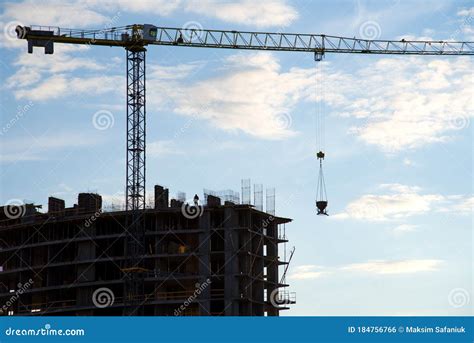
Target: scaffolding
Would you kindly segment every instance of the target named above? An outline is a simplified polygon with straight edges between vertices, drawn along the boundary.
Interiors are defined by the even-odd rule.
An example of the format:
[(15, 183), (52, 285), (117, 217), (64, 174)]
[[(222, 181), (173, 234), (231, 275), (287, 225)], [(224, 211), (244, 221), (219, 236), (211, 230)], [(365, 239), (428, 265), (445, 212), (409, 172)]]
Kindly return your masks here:
[(251, 180), (249, 179), (242, 179), (241, 182), (242, 202), (240, 203), (250, 205), (251, 203)]
[(228, 202), (232, 203), (233, 204), (239, 204), (240, 198), (240, 193), (229, 189), (227, 190), (215, 191), (207, 189), (203, 189), (204, 197), (204, 204), (207, 205), (207, 199), (209, 195), (216, 197), (218, 197), (223, 203)]
[(263, 211), (263, 184), (254, 184), (254, 205), (257, 210), (262, 211)]
[(184, 192), (177, 192), (176, 199), (181, 202), (186, 202), (186, 193)]
[(275, 188), (267, 188), (266, 191), (266, 211), (268, 214), (275, 215)]

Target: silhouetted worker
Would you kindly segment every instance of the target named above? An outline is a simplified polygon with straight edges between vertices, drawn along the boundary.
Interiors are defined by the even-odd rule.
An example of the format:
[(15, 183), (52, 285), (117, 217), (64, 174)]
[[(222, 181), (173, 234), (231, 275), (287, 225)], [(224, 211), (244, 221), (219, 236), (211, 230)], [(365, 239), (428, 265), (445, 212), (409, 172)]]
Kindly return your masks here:
[(195, 194), (194, 199), (193, 198), (194, 204), (195, 206), (199, 206), (199, 198), (197, 194)]
[(180, 35), (177, 40), (178, 45), (179, 43), (183, 43), (184, 42), (183, 37), (181, 32)]

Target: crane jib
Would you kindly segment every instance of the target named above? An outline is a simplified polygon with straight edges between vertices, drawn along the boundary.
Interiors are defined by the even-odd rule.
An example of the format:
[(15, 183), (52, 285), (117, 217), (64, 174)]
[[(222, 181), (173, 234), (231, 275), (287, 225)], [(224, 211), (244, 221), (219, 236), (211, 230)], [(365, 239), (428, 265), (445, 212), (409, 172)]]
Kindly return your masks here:
[(283, 33), (228, 31), (158, 27), (146, 24), (128, 26), (121, 28), (113, 28), (105, 30), (77, 30), (57, 28), (28, 27), (18, 26), (16, 30), (19, 38), (28, 40), (29, 52), (35, 46), (44, 47), (46, 53), (52, 53), (54, 43), (79, 44), (107, 46), (117, 46), (127, 48), (135, 46), (158, 45), (165, 45), (193, 47), (280, 51), (309, 52), (321, 54), (328, 53), (390, 54), (401, 55), (474, 55), (474, 42), (432, 41), (388, 40), (371, 40), (324, 35)]

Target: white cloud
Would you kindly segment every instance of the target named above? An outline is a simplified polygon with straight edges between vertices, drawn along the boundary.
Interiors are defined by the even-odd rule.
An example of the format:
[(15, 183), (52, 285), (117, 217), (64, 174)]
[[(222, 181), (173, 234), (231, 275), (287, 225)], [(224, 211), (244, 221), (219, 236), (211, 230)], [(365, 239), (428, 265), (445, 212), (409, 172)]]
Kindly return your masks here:
[(154, 1), (139, 0), (131, 1), (126, 0), (112, 1), (100, 1), (99, 8), (110, 11), (115, 10), (115, 11), (140, 13), (152, 13), (161, 16), (168, 16), (172, 14), (186, 12), (220, 20), (226, 22), (254, 26), (258, 28), (264, 27), (287, 26), (299, 17), (295, 8), (283, 0), (272, 0), (261, 2), (249, 0), (235, 0), (231, 2), (226, 1), (206, 0), (201, 0), (198, 2), (194, 0), (180, 0), (168, 1), (164, 0)]
[(436, 194), (422, 194), (419, 187), (408, 186), (399, 184), (382, 184), (379, 189), (390, 192), (387, 194), (370, 194), (364, 195), (357, 199), (349, 203), (344, 212), (332, 216), (338, 219), (345, 219), (349, 218), (372, 221), (379, 221), (403, 218), (415, 215), (426, 213), (433, 210), (434, 205), (441, 202), (445, 199), (442, 195)]
[[(470, 111), (472, 104), (473, 82), (470, 76), (473, 64), (470, 58), (404, 57), (398, 58), (383, 58), (352, 73), (346, 73), (324, 62), (324, 102), (337, 109), (337, 115), (355, 118), (357, 122), (349, 131), (364, 142), (391, 153), (453, 139), (458, 131), (469, 126), (474, 112)], [(292, 111), (298, 101), (307, 99), (322, 100), (322, 94), (316, 94), (314, 69), (294, 68), (282, 72), (278, 59), (268, 53), (247, 53), (230, 57), (226, 61), (227, 71), (220, 76), (192, 83), (179, 82), (198, 69), (199, 65), (156, 66), (149, 65), (149, 82), (155, 82), (155, 90), (148, 89), (148, 101), (158, 106), (172, 106), (177, 113), (188, 115), (198, 113), (200, 118), (209, 121), (211, 125), (229, 131), (242, 131), (254, 136), (267, 139), (282, 139), (295, 135), (296, 131), (278, 118), (294, 118)], [(6, 5), (0, 21), (20, 20), (29, 24), (34, 18), (52, 20), (58, 25), (79, 23), (82, 27), (94, 23), (107, 24), (113, 16), (123, 11), (171, 14), (181, 10), (198, 12), (202, 11), (225, 20), (256, 25), (283, 25), (297, 17), (296, 11), (283, 1), (273, 1), (261, 4), (245, 0), (234, 3), (206, 1), (195, 7), (185, 0), (168, 2), (128, 1), (104, 2), (81, 1), (76, 3), (48, 1), (46, 6), (36, 6), (55, 12), (42, 17), (42, 10), (32, 14), (29, 1)], [(85, 48), (57, 44), (57, 51), (53, 56), (31, 55), (21, 52), (16, 65), (19, 69), (5, 84), (15, 90), (17, 97), (24, 98), (31, 92), (36, 100), (61, 97), (57, 90), (68, 88), (73, 79), (65, 74), (75, 70), (101, 71), (104, 66), (87, 57), (76, 56), (76, 51), (60, 49), (80, 49)], [(102, 94), (111, 89), (91, 87), (91, 93), (97, 90)], [(59, 81), (57, 85), (38, 82), (49, 79)], [(75, 79), (75, 86), (80, 88), (79, 81)], [(19, 42), (24, 50), (24, 42)], [(92, 78), (86, 83), (96, 81)], [(82, 15), (70, 15), (74, 12)]]
[(272, 54), (263, 52), (231, 56), (225, 60), (225, 70), (219, 76), (196, 82), (190, 85), (186, 82), (176, 83), (171, 84), (158, 78), (149, 79), (150, 88), (149, 97), (150, 101), (157, 106), (165, 104), (176, 113), (209, 121), (213, 126), (229, 131), (239, 130), (257, 137), (267, 139), (280, 139), (292, 136), (297, 133), (291, 128), (293, 118), (292, 111), (298, 101), (307, 98), (308, 89), (312, 83), (311, 76), (314, 71), (297, 68), (293, 68), (288, 71), (282, 71), (278, 61)]
[(22, 2), (8, 2), (3, 5), (3, 11), (0, 15), (0, 26), (5, 29), (5, 32), (1, 32), (0, 41), (0, 46), (10, 48), (25, 48), (25, 42), (15, 38), (14, 30), (17, 25), (23, 25), (27, 26), (36, 25), (71, 28), (95, 26), (103, 24), (110, 20), (106, 15), (97, 12), (93, 6), (89, 6), (84, 2), (80, 1), (76, 2), (53, 0), (39, 2), (31, 0), (27, 0)]
[[(101, 195), (103, 202), (103, 206), (104, 210), (109, 211), (125, 210), (125, 194), (123, 191), (119, 191), (114, 194), (101, 194)], [(147, 192), (148, 195), (151, 192)]]
[(204, 64), (199, 62), (198, 63), (184, 64), (180, 64), (172, 66), (150, 65), (147, 70), (147, 77), (151, 79), (162, 80), (174, 80), (183, 79), (188, 77), (202, 68)]
[[(356, 119), (356, 123), (349, 131), (359, 139), (390, 153), (419, 148), (425, 145), (450, 140), (461, 130), (468, 127), (474, 112), (471, 112), (473, 85), (469, 72), (474, 67), (469, 58), (445, 59), (428, 59), (419, 57), (383, 58), (351, 74), (345, 73), (326, 62), (322, 63), (323, 72), (324, 94), (316, 90), (317, 79), (313, 68), (294, 68), (283, 72), (277, 57), (269, 53), (249, 53), (234, 55), (226, 59), (223, 75), (190, 84), (155, 85), (155, 103), (172, 105), (177, 113), (188, 115), (198, 112), (200, 118), (208, 120), (217, 127), (227, 130), (237, 129), (258, 137), (280, 139), (296, 134), (291, 128), (272, 127), (278, 114), (291, 112), (297, 102), (304, 100), (323, 101), (337, 110), (335, 114)], [(177, 76), (183, 68), (180, 64), (177, 68)]]
[(393, 234), (398, 235), (400, 235), (408, 233), (415, 231), (418, 226), (419, 225), (407, 224), (402, 224), (397, 226), (392, 229)]
[(433, 259), (410, 259), (406, 260), (390, 261), (383, 260), (367, 261), (369, 262), (361, 263), (351, 264), (341, 268), (342, 271), (359, 272), (385, 275), (388, 274), (409, 274), (423, 272), (430, 272), (438, 270), (444, 261)]
[(302, 280), (315, 279), (325, 275), (329, 273), (328, 271), (324, 271), (323, 272), (322, 267), (315, 265), (304, 265), (300, 266), (297, 266), (294, 271), (290, 274), (289, 278), (293, 279), (294, 280)]
[[(22, 99), (23, 98), (37, 101), (41, 101), (71, 96), (86, 95), (84, 94), (95, 95), (111, 92), (117, 92), (118, 96), (122, 96), (121, 92), (123, 88), (118, 85), (125, 85), (124, 77), (116, 76), (107, 76), (85, 77), (81, 78), (63, 74), (58, 74), (52, 76), (40, 83), (29, 89), (19, 89), (14, 92), (17, 99)], [(89, 101), (86, 97), (83, 102), (86, 103)]]
[(97, 71), (106, 69), (106, 65), (102, 65), (93, 59), (92, 58), (72, 56), (73, 53), (80, 53), (89, 57), (91, 48), (89, 46), (75, 45), (57, 44), (53, 55), (45, 55), (41, 53), (28, 54), (24, 50), (12, 64), (17, 67), (28, 68), (42, 72), (57, 73), (78, 70), (82, 71), (87, 70)]
[(68, 185), (64, 183), (60, 183), (53, 189), (59, 189), (56, 191), (54, 191), (50, 193), (51, 196), (63, 198), (66, 197), (72, 197), (77, 195), (77, 193), (75, 193), (73, 188)]
[[(473, 198), (465, 195), (454, 195), (428, 194), (424, 193), (420, 187), (397, 184), (380, 184), (378, 194), (366, 194), (352, 201), (348, 204), (343, 212), (334, 215), (330, 218), (339, 219), (353, 219), (369, 221), (378, 221), (397, 220), (413, 216), (434, 212), (446, 212), (462, 214), (471, 212), (474, 202)], [(401, 225), (398, 230), (410, 229), (409, 225)]]
[(183, 150), (182, 152), (177, 146), (176, 148), (176, 142), (171, 140), (158, 140), (160, 141), (155, 141), (147, 144), (147, 156), (150, 157), (156, 157), (160, 156), (169, 155), (183, 154)]
[[(102, 65), (90, 58), (73, 56), (72, 53), (87, 53), (90, 47), (86, 46), (58, 45), (54, 55), (50, 55), (21, 53), (12, 65), (18, 68), (15, 73), (6, 80), (5, 87), (11, 89), (17, 99), (26, 98), (32, 100), (45, 100), (58, 98), (82, 93), (93, 94), (101, 94), (118, 89), (117, 84), (124, 84), (123, 77), (107, 76), (98, 76), (97, 71), (104, 71), (108, 65)], [(80, 71), (81, 77), (73, 76), (75, 71)], [(86, 72), (93, 72), (89, 74)]]
[(350, 272), (380, 275), (410, 274), (422, 272), (430, 272), (439, 270), (444, 262), (443, 260), (435, 259), (403, 259), (399, 260), (370, 260), (366, 262), (349, 264), (335, 267), (326, 267), (315, 265), (305, 265), (297, 266), (294, 271), (290, 274), (289, 278), (293, 280), (307, 280), (316, 279), (328, 275), (333, 275)]
[[(468, 127), (470, 120), (474, 114), (470, 109), (472, 105), (473, 84), (470, 70), (474, 67), (471, 60), (467, 58), (449, 59), (429, 59), (418, 57), (411, 58), (395, 58), (383, 59), (357, 72), (353, 79), (353, 87), (349, 91), (351, 96), (345, 97), (346, 102), (341, 104), (346, 115), (365, 119), (363, 125), (356, 126), (351, 129), (360, 139), (369, 144), (377, 146), (386, 152), (396, 152), (408, 149), (418, 148), (425, 145), (438, 142), (444, 142), (452, 137), (455, 132)], [(365, 99), (365, 101), (351, 102), (352, 98), (359, 99)]]
[(154, 14), (160, 16), (168, 16), (181, 8), (183, 0), (136, 0), (132, 1), (124, 0), (104, 0), (100, 1), (92, 0), (84, 0), (83, 2), (88, 4), (90, 6), (102, 11), (113, 12), (119, 11), (125, 13), (131, 13)]
[(61, 189), (66, 192), (72, 192), (73, 190), (73, 188), (72, 188), (66, 184), (64, 183), (60, 183), (59, 182), (58, 187)]
[(80, 1), (72, 2), (57, 0), (50, 0), (39, 3), (36, 1), (29, 0), (21, 2), (10, 2), (5, 4), (2, 18), (10, 18), (22, 22), (26, 25), (40, 25), (61, 27), (63, 26), (69, 28), (71, 27), (97, 25), (106, 22), (109, 18), (105, 15), (98, 13), (92, 4), (88, 5), (86, 2)]
[[(75, 70), (85, 71), (89, 70), (104, 70), (105, 66), (98, 63), (90, 58), (74, 56), (74, 52), (86, 50), (90, 47), (59, 44), (55, 44), (55, 53), (51, 56), (45, 56), (41, 53), (33, 54), (25, 54), (26, 42), (16, 38), (15, 25), (40, 25), (71, 28), (87, 28), (91, 26), (98, 29), (119, 26), (122, 19), (122, 13), (153, 13), (162, 17), (181, 11), (200, 14), (230, 22), (258, 26), (280, 26), (288, 24), (297, 17), (296, 10), (282, 0), (275, 0), (262, 4), (244, 0), (228, 3), (217, 1), (203, 1), (198, 4), (191, 0), (187, 1), (183, 0), (167, 1), (163, 0), (153, 1), (140, 0), (134, 1), (93, 1), (89, 0), (75, 1), (48, 0), (40, 4), (30, 0), (21, 2), (11, 2), (4, 4), (4, 10), (0, 17), (0, 25), (3, 29), (0, 38), (0, 47), (22, 49), (14, 65), (18, 70), (6, 80), (5, 86), (14, 90), (16, 98), (28, 98), (36, 100), (45, 100), (65, 95), (58, 92), (65, 89), (75, 91), (69, 84), (80, 87), (81, 83), (90, 83), (97, 79), (91, 78), (82, 82), (62, 74), (70, 73)], [(163, 79), (177, 79), (186, 77), (198, 68), (199, 64), (170, 67), (158, 66), (150, 70), (149, 77)], [(88, 93), (93, 94), (98, 88), (92, 87)], [(109, 90), (101, 89), (99, 95)], [(50, 84), (56, 80), (59, 84)], [(37, 85), (42, 80), (48, 81)]]
[(0, 163), (13, 163), (21, 161), (32, 161), (45, 160), (51, 158), (50, 154), (56, 151), (71, 148), (77, 148), (85, 146), (91, 146), (97, 143), (97, 139), (91, 138), (90, 135), (85, 135), (81, 133), (67, 132), (52, 134), (45, 133), (44, 135), (37, 137), (27, 136), (17, 139), (12, 139), (7, 141), (3, 141), (0, 152)]
[(61, 75), (56, 75), (58, 76), (53, 76), (45, 80), (45, 81), (31, 89), (22, 89), (15, 91), (15, 95), (17, 99), (26, 98), (32, 100), (41, 100), (52, 99), (61, 97), (65, 96), (66, 91), (67, 87), (67, 80), (65, 76)]
[(385, 184), (380, 184), (379, 187), (380, 189), (384, 189), (395, 192), (404, 193), (410, 193), (419, 192), (422, 188), (418, 186), (413, 186), (405, 185), (397, 183), (383, 183)]
[[(474, 14), (474, 7), (469, 8), (465, 8), (458, 11), (457, 14), (460, 18), (458, 20), (459, 25), (458, 29), (454, 32), (453, 37), (456, 40), (463, 40), (472, 42), (474, 39), (474, 29), (472, 25)], [(465, 37), (456, 37), (461, 34)]]
[(456, 213), (465, 214), (469, 214), (473, 212), (474, 210), (474, 197), (459, 196), (454, 199), (454, 204), (446, 211), (452, 211)]
[(259, 1), (245, 0), (227, 2), (211, 0), (201, 0), (198, 5), (193, 1), (188, 1), (185, 7), (187, 11), (214, 18), (227, 22), (254, 26), (258, 28), (266, 27), (287, 26), (299, 17), (295, 8), (286, 3), (286, 1), (280, 0)]
[(120, 77), (100, 77), (78, 78), (68, 78), (63, 75), (56, 75), (58, 76), (53, 76), (31, 90), (20, 90), (16, 92), (17, 98), (26, 98), (34, 100), (43, 100), (81, 94), (101, 94), (112, 91), (117, 90), (117, 84), (123, 84), (123, 79)]
[[(73, 28), (93, 27), (99, 29), (105, 27), (120, 26), (123, 13), (153, 14), (161, 17), (186, 12), (220, 20), (231, 23), (254, 26), (258, 28), (287, 26), (299, 17), (295, 8), (282, 0), (273, 0), (262, 2), (257, 2), (249, 0), (237, 0), (229, 2), (210, 0), (204, 0), (197, 2), (193, 0), (136, 0), (132, 1), (124, 0), (107, 0), (103, 1), (89, 0), (69, 1), (49, 0), (39, 3), (32, 0), (27, 0), (20, 2), (9, 2), (4, 5), (4, 11), (0, 17), (0, 23), (4, 25), (12, 21), (25, 25), (37, 25)], [(19, 47), (18, 43), (14, 40), (6, 40), (2, 39), (2, 45), (10, 47)]]
[(410, 34), (406, 34), (404, 35), (403, 35), (395, 37), (395, 40), (415, 41), (432, 41), (434, 40), (433, 37), (429, 36), (422, 36)]
[(474, 7), (469, 7), (471, 8), (464, 8), (458, 11), (457, 14), (459, 16), (463, 16), (470, 17), (474, 16)]

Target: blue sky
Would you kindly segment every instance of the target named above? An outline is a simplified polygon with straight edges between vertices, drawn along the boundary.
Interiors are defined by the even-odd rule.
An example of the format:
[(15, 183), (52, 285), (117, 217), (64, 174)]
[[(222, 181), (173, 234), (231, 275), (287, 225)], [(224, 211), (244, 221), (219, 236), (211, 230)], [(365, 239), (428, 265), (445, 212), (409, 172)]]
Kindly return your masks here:
[[(297, 247), (289, 272), (290, 291), (296, 292), (298, 302), (286, 315), (472, 315), (473, 276), (472, 193), (472, 131), (473, 59), (466, 57), (427, 57), (344, 55), (328, 54), (318, 68), (311, 54), (215, 50), (151, 46), (147, 54), (147, 189), (158, 183), (169, 187), (172, 195), (179, 191), (202, 194), (202, 188), (239, 190), (242, 177), (275, 189), (277, 214), (295, 219), (287, 228), (291, 246)], [(108, 204), (122, 200), (125, 182), (125, 52), (118, 48), (55, 45), (55, 54), (46, 56), (38, 48), (32, 56), (26, 53), (26, 42), (15, 39), (13, 32), (16, 24), (98, 29), (135, 23), (150, 23), (161, 26), (316, 33), (363, 38), (461, 40), (474, 41), (472, 1), (263, 1), (258, 4), (243, 0), (231, 2), (183, 1), (89, 1), (1, 2), (1, 43), (0, 203), (18, 199), (46, 205), (49, 194), (62, 198), (71, 206), (79, 192), (98, 191)], [(317, 217), (314, 205), (317, 177), (316, 113), (325, 117), (325, 171), (330, 217)]]

